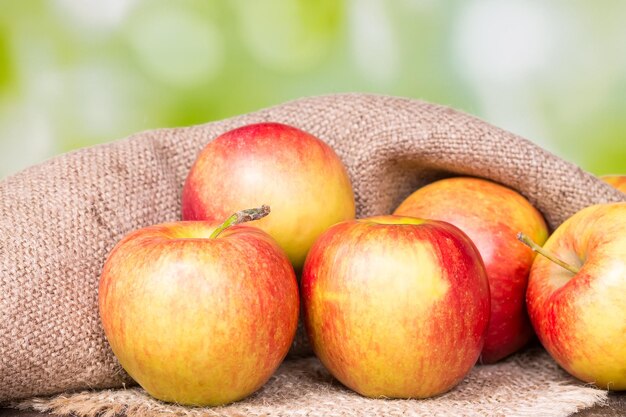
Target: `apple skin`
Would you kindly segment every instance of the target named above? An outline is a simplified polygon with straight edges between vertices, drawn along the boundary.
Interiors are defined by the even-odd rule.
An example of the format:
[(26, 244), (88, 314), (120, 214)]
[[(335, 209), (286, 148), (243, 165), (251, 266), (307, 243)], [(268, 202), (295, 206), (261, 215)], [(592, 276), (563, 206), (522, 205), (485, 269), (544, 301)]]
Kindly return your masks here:
[(540, 255), (536, 257), (531, 269), (527, 296), (528, 311), (535, 330), (542, 344), (559, 365), (575, 377), (604, 389), (617, 390), (626, 390), (626, 202), (591, 206), (582, 210), (564, 222), (547, 241), (544, 248), (560, 259), (581, 269), (575, 275)]
[(459, 383), (475, 364), (482, 348), (490, 310), (489, 288), (482, 260), (473, 243), (457, 228), (447, 223), (394, 216), (380, 216), (337, 224), (320, 236), (310, 251), (303, 270), (301, 289), (305, 327), (315, 353), (331, 374), (346, 386), (364, 396), (395, 398), (427, 398), (446, 392)]
[(272, 207), (273, 214), (253, 224), (271, 235), (287, 253), (295, 268), (300, 270), (310, 247), (318, 236), (331, 225), (355, 217), (355, 206), (353, 190), (346, 170), (336, 153), (321, 140), (301, 130), (280, 123), (261, 123), (245, 126), (229, 131), (212, 141), (202, 150), (187, 177), (182, 194), (182, 220), (221, 220), (243, 207), (256, 207), (264, 203)]
[(624, 193), (626, 193), (626, 175), (606, 175), (598, 177), (605, 182), (611, 185), (615, 188)]
[(483, 259), (489, 280), (491, 297), (491, 319), (480, 360), (483, 363), (494, 363), (515, 352), (527, 344), (534, 335), (526, 310), (525, 299), (528, 275), (534, 256), (534, 252), (516, 239), (517, 232), (524, 232), (540, 245), (547, 239), (548, 231), (542, 215), (520, 194), (504, 186), (482, 179), (467, 177), (456, 177), (437, 181), (419, 189), (411, 195), (395, 210), (394, 214), (446, 221), (460, 228), (472, 239)]
[(216, 239), (207, 239), (219, 224), (204, 222), (174, 222), (144, 228), (129, 234), (116, 245), (104, 265), (99, 286), (99, 309), (104, 331), (114, 353), (125, 370), (152, 396), (163, 401), (196, 406), (219, 405), (239, 400), (253, 393), (267, 381), (287, 354), (295, 334), (299, 312), (298, 284), (292, 267), (286, 255), (270, 236), (258, 229), (245, 225), (233, 226), (225, 230)]

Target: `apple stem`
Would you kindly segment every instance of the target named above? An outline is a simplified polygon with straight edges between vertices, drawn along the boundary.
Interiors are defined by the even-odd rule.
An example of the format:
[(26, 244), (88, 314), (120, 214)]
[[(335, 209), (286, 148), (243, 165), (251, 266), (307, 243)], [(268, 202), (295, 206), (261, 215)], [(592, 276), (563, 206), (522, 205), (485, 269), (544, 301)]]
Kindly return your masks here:
[(579, 268), (565, 262), (558, 258), (553, 254), (537, 244), (533, 240), (523, 233), (519, 232), (517, 235), (518, 240), (519, 240), (523, 243), (529, 247), (534, 251), (542, 255), (551, 261), (564, 268), (574, 274), (576, 274), (579, 272)]
[(262, 205), (261, 207), (249, 209), (242, 210), (237, 212), (232, 215), (223, 223), (215, 229), (209, 238), (212, 239), (216, 238), (221, 232), (231, 226), (246, 222), (260, 219), (266, 216), (270, 213), (270, 207), (267, 205)]

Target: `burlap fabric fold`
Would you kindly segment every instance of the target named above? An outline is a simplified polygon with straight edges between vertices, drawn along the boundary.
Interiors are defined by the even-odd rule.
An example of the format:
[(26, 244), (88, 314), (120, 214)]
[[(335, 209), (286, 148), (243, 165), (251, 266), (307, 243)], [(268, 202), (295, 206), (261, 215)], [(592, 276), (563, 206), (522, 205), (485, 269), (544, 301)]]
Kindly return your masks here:
[[(552, 229), (581, 208), (595, 203), (625, 200), (624, 195), (573, 165), (564, 161), (521, 138), (461, 112), (416, 100), (360, 94), (344, 94), (301, 99), (257, 112), (199, 126), (143, 132), (122, 140), (66, 154), (3, 180), (0, 185), (0, 401), (4, 401), (89, 388), (119, 387), (132, 382), (119, 366), (106, 343), (97, 314), (97, 285), (102, 264), (113, 245), (128, 232), (142, 226), (179, 219), (181, 189), (186, 175), (198, 152), (206, 143), (225, 131), (251, 122), (272, 121), (287, 123), (308, 131), (324, 140), (334, 148), (347, 166), (355, 190), (358, 216), (388, 213), (415, 188), (438, 178), (459, 174), (489, 178), (518, 190), (542, 211)], [(306, 350), (306, 345), (298, 342), (292, 351), (296, 355)], [(292, 381), (282, 392), (297, 384), (297, 375), (291, 375)]]

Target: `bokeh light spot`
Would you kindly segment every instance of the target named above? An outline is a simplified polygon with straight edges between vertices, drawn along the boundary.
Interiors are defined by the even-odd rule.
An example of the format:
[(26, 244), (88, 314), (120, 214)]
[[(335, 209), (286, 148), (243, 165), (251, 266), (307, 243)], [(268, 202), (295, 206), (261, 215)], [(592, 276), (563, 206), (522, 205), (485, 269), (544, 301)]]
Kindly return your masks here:
[(87, 29), (87, 32), (96, 29), (113, 29), (124, 20), (136, 4), (137, 0), (108, 0), (104, 1), (98, 0), (54, 0), (54, 5), (58, 14), (63, 17), (68, 17), (70, 22), (82, 30)]
[(245, 44), (253, 57), (269, 69), (281, 72), (298, 72), (303, 71), (319, 64), (328, 53), (332, 43), (332, 37), (337, 25), (341, 7), (340, 3), (333, 0), (324, 0), (313, 2), (302, 0), (266, 0), (246, 1), (241, 0), (233, 2), (239, 21), (239, 27)]
[(399, 56), (397, 47), (398, 43), (394, 36), (391, 23), (386, 13), (384, 0), (351, 0), (350, 5), (350, 11), (349, 15), (350, 39), (355, 62), (361, 74), (370, 81), (381, 83), (388, 83), (394, 80), (398, 72)]
[(223, 64), (223, 49), (221, 37), (218, 30), (206, 16), (200, 16), (193, 14), (191, 9), (174, 8), (174, 3), (166, 3), (170, 6), (166, 8), (152, 8), (142, 9), (130, 23), (129, 28), (129, 40), (133, 51), (140, 65), (145, 72), (159, 81), (179, 87), (190, 87), (209, 82), (218, 74)]
[(492, 81), (517, 81), (528, 77), (543, 67), (549, 60), (553, 51), (552, 38), (552, 23), (547, 8), (538, 3), (518, 0), (505, 2), (490, 0), (471, 2), (461, 13), (456, 32), (456, 53), (464, 73), (475, 79), (486, 79)]

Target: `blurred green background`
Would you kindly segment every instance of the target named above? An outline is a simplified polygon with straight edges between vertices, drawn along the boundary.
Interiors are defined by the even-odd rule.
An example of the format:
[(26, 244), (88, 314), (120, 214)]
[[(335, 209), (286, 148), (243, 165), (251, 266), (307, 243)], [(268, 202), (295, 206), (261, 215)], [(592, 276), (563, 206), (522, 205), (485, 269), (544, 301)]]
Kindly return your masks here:
[(114, 140), (144, 129), (195, 124), (239, 114), (303, 96), (348, 91), (372, 92), (420, 98), (461, 109), (523, 136), (594, 173), (626, 173), (626, 1), (518, 1), (350, 0), (234, 0), (228, 1), (54, 0), (0, 1), (0, 178), (34, 163), (75, 148)]

